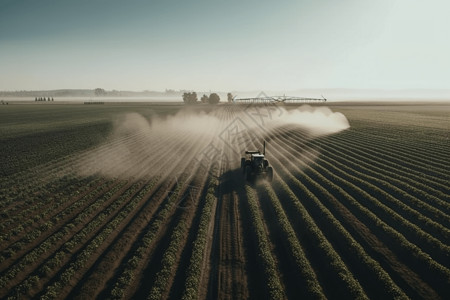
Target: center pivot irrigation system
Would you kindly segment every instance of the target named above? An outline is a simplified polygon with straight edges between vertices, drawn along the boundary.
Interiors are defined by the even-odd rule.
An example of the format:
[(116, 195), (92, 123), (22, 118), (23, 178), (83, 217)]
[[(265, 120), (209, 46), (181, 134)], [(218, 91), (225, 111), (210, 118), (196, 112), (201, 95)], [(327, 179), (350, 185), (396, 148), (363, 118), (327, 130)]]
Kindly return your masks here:
[(322, 98), (311, 98), (303, 97), (285, 96), (287, 95), (279, 96), (270, 96), (262, 95), (264, 96), (260, 96), (251, 98), (240, 98), (234, 97), (233, 100), (234, 103), (306, 103), (321, 102), (325, 102), (328, 100), (322, 96)]

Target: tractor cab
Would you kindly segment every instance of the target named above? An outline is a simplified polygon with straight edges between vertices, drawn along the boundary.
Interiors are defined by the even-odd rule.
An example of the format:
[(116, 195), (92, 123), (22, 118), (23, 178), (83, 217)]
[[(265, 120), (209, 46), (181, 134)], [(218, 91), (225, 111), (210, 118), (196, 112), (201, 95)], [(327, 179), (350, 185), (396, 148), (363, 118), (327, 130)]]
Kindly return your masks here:
[(258, 164), (260, 163), (262, 164), (264, 160), (264, 155), (260, 154), (252, 154), (251, 157), (251, 159), (254, 164)]
[(273, 176), (273, 172), (272, 167), (269, 167), (269, 163), (265, 158), (265, 141), (264, 143), (264, 150), (262, 154), (259, 150), (253, 151), (245, 151), (246, 157), (241, 158), (241, 167), (243, 172), (246, 176), (247, 180), (251, 180), (260, 177), (272, 181)]
[(252, 154), (251, 157), (251, 161), (254, 167), (255, 167), (260, 170), (262, 170), (268, 164), (267, 160), (264, 159), (264, 155), (262, 154)]

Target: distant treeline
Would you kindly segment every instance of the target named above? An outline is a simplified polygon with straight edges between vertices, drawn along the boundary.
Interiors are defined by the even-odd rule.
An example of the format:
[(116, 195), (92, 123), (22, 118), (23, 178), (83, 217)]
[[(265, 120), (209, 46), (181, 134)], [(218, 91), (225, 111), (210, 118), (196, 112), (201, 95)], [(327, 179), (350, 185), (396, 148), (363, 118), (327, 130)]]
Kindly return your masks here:
[(98, 105), (102, 105), (106, 102), (100, 101), (85, 101), (84, 104), (89, 104)]
[(21, 91), (0, 91), (0, 97), (59, 97), (88, 97), (99, 96), (122, 97), (148, 97), (167, 96), (180, 96), (187, 91), (181, 90), (177, 91), (175, 90), (167, 89), (163, 92), (155, 91), (141, 91), (137, 92), (133, 91), (126, 91), (110, 90), (110, 91), (100, 88), (94, 89), (65, 89), (55, 90), (29, 91), (25, 90)]
[[(207, 104), (218, 104), (220, 101), (220, 96), (216, 93), (211, 93), (209, 96), (205, 94), (200, 98), (200, 101), (198, 101), (197, 93), (195, 92), (184, 92), (182, 96), (183, 102), (186, 104), (196, 104), (200, 103)], [(227, 102), (230, 103), (233, 101), (233, 96), (231, 93), (227, 93)]]
[(48, 97), (49, 98), (43, 97), (35, 97), (35, 101), (54, 101), (54, 100), (53, 96), (52, 98)]

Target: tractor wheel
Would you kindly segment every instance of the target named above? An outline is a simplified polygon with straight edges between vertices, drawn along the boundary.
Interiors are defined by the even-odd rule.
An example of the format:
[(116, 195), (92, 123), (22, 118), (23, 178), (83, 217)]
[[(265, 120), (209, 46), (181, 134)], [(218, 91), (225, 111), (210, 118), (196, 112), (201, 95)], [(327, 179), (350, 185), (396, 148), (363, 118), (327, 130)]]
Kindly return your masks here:
[(273, 178), (273, 169), (272, 167), (268, 167), (267, 178), (268, 181), (271, 182), (272, 182)]
[(245, 171), (245, 158), (241, 158), (241, 168), (244, 173)]
[(246, 178), (249, 182), (250, 181), (252, 180), (252, 173), (251, 175), (252, 171), (251, 173), (252, 169), (250, 165), (249, 167), (248, 164), (245, 168), (245, 172)]

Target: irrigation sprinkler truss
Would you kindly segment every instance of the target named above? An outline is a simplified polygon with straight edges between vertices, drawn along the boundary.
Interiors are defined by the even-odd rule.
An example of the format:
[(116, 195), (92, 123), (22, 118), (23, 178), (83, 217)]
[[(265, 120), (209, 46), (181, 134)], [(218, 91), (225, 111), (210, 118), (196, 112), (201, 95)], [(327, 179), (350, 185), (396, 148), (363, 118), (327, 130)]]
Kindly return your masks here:
[(287, 95), (279, 96), (267, 96), (263, 93), (260, 93), (260, 96), (255, 97), (251, 98), (236, 98), (238, 97), (233, 98), (233, 102), (236, 103), (292, 103), (308, 103), (321, 102), (325, 102), (328, 100), (322, 96), (322, 98), (312, 98), (304, 97), (286, 96)]

